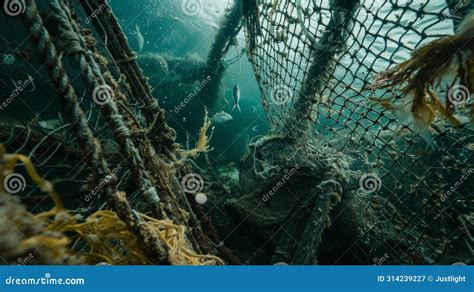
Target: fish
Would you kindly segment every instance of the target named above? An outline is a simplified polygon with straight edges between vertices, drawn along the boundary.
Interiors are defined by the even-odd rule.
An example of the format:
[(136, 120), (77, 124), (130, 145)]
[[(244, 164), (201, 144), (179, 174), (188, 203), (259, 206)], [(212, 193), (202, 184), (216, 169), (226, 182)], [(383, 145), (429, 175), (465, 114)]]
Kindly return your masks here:
[(140, 30), (139, 26), (136, 23), (136, 29), (135, 27), (134, 35), (136, 39), (138, 47), (139, 52), (141, 52), (143, 50), (144, 44), (145, 42), (144, 37)]
[(40, 127), (46, 130), (53, 130), (57, 129), (63, 125), (59, 119), (52, 119), (50, 120), (42, 120), (37, 123)]
[(256, 126), (254, 126), (250, 129), (254, 132), (258, 132), (259, 131), (259, 127), (257, 124)]
[(240, 111), (238, 112), (241, 112), (240, 105), (239, 107), (240, 95), (240, 89), (238, 85), (235, 85), (233, 91), (233, 95), (234, 105), (232, 109), (232, 113), (236, 108)]
[(466, 148), (471, 151), (474, 151), (474, 143), (471, 143), (467, 145)]
[(229, 122), (233, 120), (232, 116), (230, 114), (223, 111), (222, 111), (218, 113), (217, 113), (211, 118), (211, 122), (215, 124), (224, 124)]
[(276, 11), (279, 4), (280, 0), (273, 0), (272, 3), (272, 9), (269, 15), (271, 17), (273, 16)]

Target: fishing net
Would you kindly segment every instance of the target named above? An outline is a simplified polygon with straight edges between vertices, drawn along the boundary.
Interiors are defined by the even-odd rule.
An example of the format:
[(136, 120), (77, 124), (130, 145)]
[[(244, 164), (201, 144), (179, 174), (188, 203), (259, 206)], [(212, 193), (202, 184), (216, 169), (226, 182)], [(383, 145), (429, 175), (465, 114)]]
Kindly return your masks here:
[[(352, 169), (356, 169), (354, 194), (350, 204), (358, 207), (358, 216), (363, 222), (361, 231), (341, 257), (352, 252), (362, 244), (370, 246), (360, 263), (433, 264), (472, 263), (473, 231), (473, 188), (474, 163), (473, 154), (474, 138), (472, 121), (466, 118), (460, 127), (456, 128), (440, 117), (432, 123), (428, 134), (402, 121), (394, 111), (379, 102), (393, 95), (393, 90), (383, 86), (385, 81), (375, 77), (397, 64), (409, 59), (412, 51), (439, 38), (453, 34), (460, 17), (458, 12), (469, 7), (469, 1), (450, 3), (424, 0), (412, 1), (350, 1), (298, 0), (277, 1), (263, 0), (259, 1), (244, 1), (247, 47), (261, 91), (262, 103), (272, 126), (279, 131), (300, 134), (300, 129), (310, 125), (310, 134), (304, 135), (307, 146), (314, 145), (313, 141), (323, 142), (328, 146), (353, 158)], [(463, 101), (467, 105), (473, 102), (468, 93), (464, 93)]]
[[(1, 99), (0, 145), (1, 199), (8, 203), (0, 214), (0, 219), (6, 224), (1, 231), (12, 250), (0, 251), (1, 262), (10, 263), (31, 253), (37, 259), (47, 258), (47, 252), (60, 248), (51, 261), (35, 261), (43, 263), (68, 263), (65, 254), (78, 253), (85, 257), (87, 263), (106, 262), (112, 264), (181, 264), (202, 265), (224, 263), (219, 258), (201, 255), (216, 252), (205, 245), (206, 239), (177, 178), (177, 170), (185, 165), (190, 158), (208, 150), (207, 139), (209, 124), (206, 118), (195, 149), (177, 149), (174, 130), (167, 125), (163, 110), (158, 105), (116, 18), (106, 1), (92, 0), (81, 3), (60, 0), (48, 1), (27, 0), (7, 5), (10, 1), (6, 1), (0, 20), (5, 26), (17, 26), (19, 31), (5, 30), (1, 33), (0, 56), (1, 91), (9, 95)], [(16, 221), (23, 216), (29, 217), (23, 229)], [(15, 213), (10, 221), (7, 211)], [(26, 171), (16, 165), (26, 165)], [(12, 194), (18, 199), (9, 200)], [(30, 175), (34, 164), (36, 171)]]
[[(251, 143), (245, 165), (256, 157), (262, 160), (247, 165), (257, 175), (249, 179), (271, 189), (280, 176), (289, 178), (286, 187), (297, 191), (302, 185), (327, 199), (314, 204), (307, 199), (314, 212), (296, 214), (300, 220), (314, 219), (315, 226), (308, 225), (306, 240), (298, 242), (300, 251), (311, 245), (311, 252), (317, 251), (325, 228), (330, 226), (326, 219), (334, 204), (351, 199), (333, 211), (352, 208), (361, 224), (349, 247), (340, 254), (357, 254), (361, 263), (472, 263), (473, 145), (472, 122), (466, 122), (457, 129), (441, 118), (432, 124), (429, 135), (401, 122), (395, 114), (378, 101), (393, 93), (383, 85), (374, 86), (374, 76), (407, 59), (415, 48), (454, 33), (454, 11), (465, 7), (437, 1), (364, 1), (363, 6), (356, 1), (287, 0), (273, 1), (243, 0), (248, 53), (262, 93), (262, 103), (275, 134)], [(35, 166), (42, 178), (51, 182), (67, 210), (61, 217), (49, 210), (58, 204), (54, 196), (42, 193), (36, 181), (20, 168), (2, 178), (3, 188), (0, 197), (8, 210), (19, 210), (2, 231), (8, 234), (25, 213), (29, 219), (9, 246), (7, 263), (26, 258), (33, 245), (43, 252), (37, 261), (44, 264), (53, 253), (61, 264), (73, 243), (61, 233), (74, 233), (74, 250), (86, 251), (88, 262), (143, 263), (144, 258), (153, 263), (222, 264), (218, 258), (200, 254), (221, 254), (211, 244), (194, 213), (198, 211), (192, 197), (183, 193), (175, 171), (187, 167), (187, 157), (208, 150), (206, 131), (210, 126), (206, 118), (195, 149), (178, 149), (175, 143), (175, 133), (166, 123), (163, 110), (159, 107), (107, 2), (103, 0), (73, 1), (27, 1), (22, 16), (1, 15), (0, 23), (19, 30), (2, 30), (0, 34), (0, 91), (10, 93), (1, 103), (0, 143), (4, 145), (7, 153), (27, 155), (21, 159)], [(282, 200), (275, 210), (262, 209), (256, 221), (261, 222), (263, 216), (274, 226), (291, 214), (288, 201)], [(213, 55), (224, 56), (232, 40), (223, 40)], [(56, 219), (70, 222), (53, 230), (46, 228), (57, 223)], [(23, 210), (7, 193), (15, 195), (29, 210)], [(263, 202), (261, 197), (254, 205), (239, 205), (245, 212)], [(237, 26), (230, 22), (226, 27), (235, 35)], [(106, 235), (99, 223), (116, 231)], [(307, 192), (296, 192), (302, 202)], [(349, 186), (341, 189), (344, 180), (349, 180)], [(293, 221), (296, 230), (303, 225)], [(262, 176), (272, 180), (263, 184)], [(297, 257), (308, 257), (299, 251)]]

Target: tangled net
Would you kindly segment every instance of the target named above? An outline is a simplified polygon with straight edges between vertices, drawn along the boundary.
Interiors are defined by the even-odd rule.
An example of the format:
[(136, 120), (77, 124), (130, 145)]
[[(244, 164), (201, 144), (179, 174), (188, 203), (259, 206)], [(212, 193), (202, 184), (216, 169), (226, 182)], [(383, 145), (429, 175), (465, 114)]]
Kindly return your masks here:
[[(83, 262), (90, 264), (105, 263), (117, 265), (122, 264), (149, 264), (153, 263), (142, 249), (134, 234), (130, 231), (125, 223), (119, 219), (115, 212), (108, 210), (98, 211), (83, 219), (72, 211), (64, 208), (58, 195), (54, 190), (53, 184), (41, 178), (38, 174), (29, 158), (23, 155), (5, 153), (4, 148), (0, 144), (0, 179), (2, 183), (0, 187), (0, 196), (4, 199), (10, 196), (6, 192), (4, 186), (8, 178), (8, 174), (14, 173), (17, 162), (21, 161), (31, 179), (41, 190), (50, 194), (53, 199), (55, 207), (49, 211), (34, 215), (17, 206), (13, 209), (11, 198), (5, 201), (10, 202), (6, 207), (5, 214), (9, 214), (12, 210), (16, 210), (16, 216), (12, 216), (11, 222), (25, 221), (37, 225), (37, 234), (20, 239), (16, 245), (11, 244), (7, 252), (2, 248), (1, 257), (19, 256), (31, 250), (35, 250), (35, 253), (48, 253), (51, 258), (50, 263), (62, 263), (66, 262), (67, 255)], [(168, 220), (159, 220), (147, 215), (136, 212), (135, 215), (141, 224), (147, 225), (166, 245), (171, 263), (177, 265), (206, 265), (225, 264), (220, 258), (212, 255), (200, 255), (195, 253), (186, 241), (185, 232), (185, 227), (177, 225)], [(2, 224), (5, 242), (12, 231), (20, 230), (24, 224)], [(82, 241), (86, 242), (87, 247), (80, 250), (68, 246), (73, 242), (78, 243)], [(27, 219), (22, 219), (24, 215)]]
[[(363, 244), (371, 248), (364, 253), (370, 258), (379, 258), (387, 252), (392, 264), (422, 264), (464, 262), (472, 264), (473, 201), (474, 143), (472, 112), (473, 101), (469, 93), (456, 91), (456, 86), (469, 91), (472, 87), (471, 62), (468, 57), (472, 54), (472, 41), (464, 42), (473, 31), (465, 27), (455, 28), (458, 17), (452, 14), (453, 4), (442, 1), (407, 1), (393, 0), (385, 1), (299, 0), (277, 1), (244, 1), (246, 9), (246, 37), (249, 56), (260, 86), (263, 106), (274, 129), (300, 138), (300, 142), (310, 147), (318, 141), (351, 157), (358, 173), (352, 180), (357, 181), (370, 175), (377, 184), (368, 189), (360, 188), (350, 204), (363, 211), (359, 216), (365, 222), (361, 234), (353, 243), (353, 249)], [(473, 5), (465, 3), (455, 11), (466, 13)], [(448, 75), (454, 75), (447, 87), (440, 80)]]

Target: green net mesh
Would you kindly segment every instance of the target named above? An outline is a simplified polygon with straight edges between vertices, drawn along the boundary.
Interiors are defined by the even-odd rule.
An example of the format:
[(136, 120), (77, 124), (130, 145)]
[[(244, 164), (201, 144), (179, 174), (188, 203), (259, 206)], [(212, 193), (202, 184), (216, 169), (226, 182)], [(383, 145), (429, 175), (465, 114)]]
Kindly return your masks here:
[[(281, 1), (257, 0), (258, 11), (252, 19), (247, 16), (246, 35), (250, 59), (255, 71), (268, 119), (274, 128), (288, 127), (286, 121), (314, 124), (312, 137), (353, 157), (355, 167), (359, 169), (360, 186), (354, 199), (364, 206), (359, 214), (365, 222), (365, 227), (359, 238), (354, 239), (354, 247), (363, 242), (374, 247), (373, 254), (375, 264), (382, 256), (392, 263), (437, 263), (472, 262), (473, 232), (473, 179), (474, 171), (473, 148), (474, 139), (472, 122), (467, 122), (458, 130), (442, 120), (435, 121), (428, 135), (402, 123), (394, 113), (374, 102), (373, 98), (382, 99), (394, 93), (375, 82), (375, 75), (409, 58), (412, 51), (429, 42), (454, 33), (453, 11), (463, 6), (449, 5), (444, 1), (394, 1), (368, 0), (357, 6), (355, 1), (291, 0)], [(291, 110), (296, 106), (307, 81), (313, 78), (320, 79), (319, 84), (312, 87), (309, 106), (302, 117)], [(318, 75), (314, 76), (311, 67), (316, 63)]]

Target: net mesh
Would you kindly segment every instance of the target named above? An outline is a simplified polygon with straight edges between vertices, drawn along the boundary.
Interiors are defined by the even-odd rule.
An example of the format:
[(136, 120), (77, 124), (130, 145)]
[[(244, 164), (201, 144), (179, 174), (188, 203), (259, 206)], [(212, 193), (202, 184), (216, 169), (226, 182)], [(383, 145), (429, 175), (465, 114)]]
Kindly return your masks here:
[[(429, 136), (401, 123), (396, 114), (373, 101), (374, 96), (378, 99), (389, 97), (394, 93), (374, 83), (375, 75), (384, 72), (394, 64), (407, 60), (413, 50), (432, 41), (454, 33), (453, 10), (445, 1), (389, 1), (369, 0), (360, 5), (352, 12), (343, 14), (352, 19), (352, 24), (344, 28), (342, 38), (346, 44), (342, 46), (329, 38), (328, 45), (340, 48), (329, 57), (335, 64), (324, 69), (330, 77), (312, 99), (312, 108), (304, 118), (314, 124), (315, 138), (353, 157), (354, 165), (358, 167), (361, 186), (353, 200), (363, 204), (361, 217), (364, 222), (364, 230), (354, 242), (353, 247), (363, 242), (373, 247), (370, 258), (377, 264), (382, 257), (388, 263), (437, 263), (450, 264), (455, 262), (472, 263), (473, 181), (471, 177), (474, 173), (472, 121), (459, 129), (452, 128), (446, 121), (436, 120), (431, 127)], [(261, 91), (262, 100), (268, 119), (274, 128), (282, 127), (292, 114), (292, 108), (298, 100), (312, 64), (314, 48), (324, 39), (331, 22), (340, 12), (331, 1), (317, 0), (299, 0), (276, 1), (263, 0), (258, 2), (257, 26), (247, 26), (246, 33), (250, 56)], [(376, 186), (368, 191), (362, 184), (371, 180)]]

